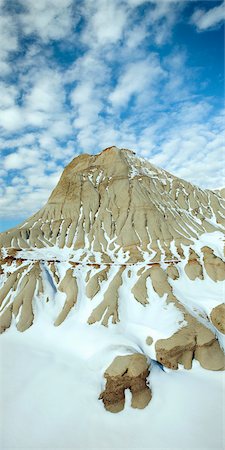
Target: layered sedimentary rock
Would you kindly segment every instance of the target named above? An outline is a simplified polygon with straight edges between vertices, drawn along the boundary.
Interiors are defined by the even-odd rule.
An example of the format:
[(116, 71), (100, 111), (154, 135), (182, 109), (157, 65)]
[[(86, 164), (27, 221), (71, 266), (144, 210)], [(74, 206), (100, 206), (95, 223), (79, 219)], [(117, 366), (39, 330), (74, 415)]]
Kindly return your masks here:
[[(133, 332), (131, 339), (142, 348), (148, 359), (154, 359), (167, 368), (176, 369), (182, 366), (187, 369), (191, 369), (193, 359), (197, 360), (203, 368), (221, 371), (224, 367), (224, 354), (221, 346), (225, 332), (224, 299), (224, 282), (225, 278), (224, 245), (225, 201), (221, 191), (203, 190), (156, 167), (145, 160), (136, 157), (132, 151), (111, 147), (96, 155), (81, 155), (73, 160), (65, 169), (58, 184), (44, 207), (18, 227), (0, 234), (0, 333), (15, 325), (21, 333), (37, 322), (39, 309), (46, 310), (52, 305), (52, 326), (60, 326), (74, 316), (94, 328), (99, 324), (105, 326), (110, 334), (116, 326), (123, 336), (126, 330), (142, 330), (141, 337)], [(142, 354), (122, 359), (116, 359), (106, 372), (106, 388), (102, 395), (104, 403), (108, 409), (115, 406), (117, 394), (121, 397), (119, 409), (124, 403), (124, 389), (128, 388), (134, 393), (137, 386), (146, 393), (146, 379), (148, 368), (139, 371), (145, 358)], [(127, 371), (124, 377), (120, 369), (124, 363)], [(134, 366), (138, 377), (131, 375)], [(118, 375), (111, 374), (118, 369)]]
[(213, 370), (225, 370), (225, 361), (224, 354), (220, 347), (218, 342), (213, 332), (207, 328), (198, 323), (194, 323), (190, 322), (188, 326), (183, 328), (167, 339), (157, 341), (156, 346), (156, 350), (157, 360), (166, 367), (173, 369), (178, 369), (178, 364), (182, 364), (185, 369), (191, 369), (193, 359), (197, 359), (203, 368)]
[(142, 259), (141, 250), (147, 250), (151, 256), (156, 251), (155, 259), (160, 258), (163, 251), (165, 256), (171, 258), (170, 242), (174, 241), (177, 247), (178, 254), (182, 257), (181, 244), (190, 245), (193, 239), (205, 232), (220, 231), (225, 222), (224, 215), (225, 202), (218, 191), (203, 190), (162, 170), (158, 169), (147, 161), (135, 157), (133, 152), (128, 150), (122, 150), (112, 147), (97, 155), (90, 155), (84, 154), (74, 159), (65, 169), (58, 184), (52, 193), (46, 205), (37, 213), (20, 226), (0, 235), (0, 245), (8, 248), (25, 249), (50, 247), (56, 244), (61, 248), (66, 247), (74, 249), (87, 249), (102, 253), (102, 258), (106, 258), (105, 262), (110, 260), (109, 250), (115, 251), (117, 245), (125, 251), (130, 250), (130, 260), (135, 262)]
[(105, 371), (104, 376), (106, 379), (106, 383), (105, 390), (101, 393), (100, 398), (103, 402), (106, 409), (111, 412), (119, 412), (124, 408), (125, 400), (125, 390), (129, 389), (132, 395), (131, 406), (134, 408), (142, 409), (147, 406), (147, 405), (151, 399), (151, 390), (147, 384), (147, 378), (149, 374), (149, 364), (148, 364), (145, 356), (140, 354), (131, 354), (133, 355), (118, 356), (114, 359), (111, 365)]

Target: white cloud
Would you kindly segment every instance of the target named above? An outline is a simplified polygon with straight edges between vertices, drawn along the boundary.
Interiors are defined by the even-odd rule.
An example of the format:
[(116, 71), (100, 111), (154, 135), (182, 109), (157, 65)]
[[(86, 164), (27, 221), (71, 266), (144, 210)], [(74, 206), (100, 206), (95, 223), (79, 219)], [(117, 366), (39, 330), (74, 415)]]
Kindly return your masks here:
[(59, 116), (53, 120), (51, 124), (49, 124), (47, 134), (50, 140), (51, 139), (55, 138), (58, 139), (63, 138), (67, 138), (73, 134), (73, 129), (72, 127), (70, 114), (69, 114), (65, 111), (61, 114), (59, 114)]
[(32, 165), (36, 166), (36, 164), (40, 162), (39, 161), (40, 153), (36, 150), (31, 149), (27, 148), (21, 148), (18, 153), (12, 153), (6, 156), (3, 161), (3, 166), (6, 170), (19, 169), (24, 169), (24, 168)]
[[(17, 89), (13, 86), (2, 84), (3, 90), (3, 95), (0, 101), (0, 126), (6, 133), (14, 132), (25, 129), (28, 127), (43, 128), (48, 129), (53, 136), (64, 136), (72, 131), (70, 116), (65, 110), (66, 99), (65, 88), (62, 75), (55, 70), (49, 69), (43, 66), (36, 69), (34, 74), (28, 70), (26, 76), (22, 76), (20, 81), (17, 86)], [(21, 97), (19, 106), (17, 102), (17, 97)]]
[[(182, 120), (178, 121), (174, 118), (174, 124), (171, 123), (170, 131), (165, 133), (158, 146), (158, 153), (151, 156), (151, 162), (167, 170), (175, 175), (185, 179), (204, 188), (213, 189), (225, 185), (224, 171), (225, 139), (225, 127), (221, 120), (224, 115), (222, 113), (217, 116), (204, 120), (208, 113), (206, 112), (197, 118), (194, 114), (193, 117), (189, 116), (189, 121), (185, 116), (186, 104), (176, 113), (181, 116)], [(196, 110), (204, 110), (206, 104), (196, 106)], [(194, 104), (192, 109), (194, 110)]]
[[(176, 21), (180, 13), (185, 6), (185, 2), (177, 0), (162, 1), (154, 0), (126, 0), (122, 1), (118, 0), (111, 2), (107, 0), (85, 0), (83, 3), (83, 13), (86, 20), (86, 26), (82, 34), (82, 41), (92, 49), (101, 48), (105, 50), (107, 46), (118, 45), (122, 42), (127, 43), (129, 48), (135, 48), (148, 36), (153, 42), (160, 46), (167, 42), (170, 37), (172, 28)], [(137, 13), (137, 8), (144, 4), (149, 6), (150, 10), (145, 12), (139, 26), (136, 25)]]
[(225, 2), (224, 2), (218, 6), (216, 6), (206, 11), (203, 9), (197, 9), (194, 13), (191, 19), (192, 21), (196, 26), (199, 31), (204, 31), (221, 24), (225, 19)]
[(111, 71), (101, 54), (92, 49), (90, 49), (81, 57), (77, 59), (75, 63), (68, 71), (66, 77), (66, 81), (70, 83), (75, 83), (75, 87), (71, 91), (70, 95), (71, 109), (71, 117), (73, 117), (73, 125), (76, 136), (76, 141), (78, 145), (79, 149), (90, 149), (95, 141), (95, 136), (103, 118), (100, 117), (101, 111), (105, 112), (107, 107), (107, 100), (110, 89), (111, 81)]
[(65, 80), (69, 83), (77, 81), (78, 82), (90, 82), (94, 85), (98, 86), (110, 81), (108, 77), (111, 71), (109, 67), (100, 52), (96, 51), (97, 50), (91, 48), (85, 52), (83, 56), (77, 58), (73, 64), (69, 68), (65, 75)]
[(136, 95), (140, 95), (145, 97), (151, 96), (151, 88), (156, 80), (158, 81), (164, 75), (164, 71), (161, 67), (159, 62), (155, 55), (151, 55), (147, 59), (130, 63), (125, 68), (123, 73), (119, 78), (116, 86), (112, 93), (110, 94), (109, 99), (114, 107), (127, 107), (130, 100), (132, 96)]
[(23, 28), (23, 32), (28, 35), (35, 34), (45, 42), (52, 40), (58, 40), (69, 36), (75, 20), (73, 18), (71, 9), (73, 4), (73, 0), (40, 0), (36, 1), (30, 0), (19, 0), (19, 3), (23, 6), (24, 10), (20, 15), (20, 21)]
[[(0, 199), (0, 217), (24, 217), (34, 212), (45, 203), (45, 202), (58, 181), (63, 168), (49, 159), (45, 159), (44, 154), (38, 147), (24, 147), (15, 152), (9, 154), (1, 158), (1, 165), (3, 169), (8, 171), (9, 177), (8, 185), (2, 185), (2, 195)], [(12, 173), (16, 173), (18, 175), (11, 176)]]
[(93, 85), (93, 83), (80, 83), (74, 90), (71, 95), (71, 99), (76, 115), (74, 122), (74, 126), (79, 129), (84, 128), (89, 126), (98, 119), (98, 115), (103, 107), (103, 105), (100, 98), (98, 98), (98, 94)]
[(4, 137), (0, 138), (0, 150), (3, 151), (6, 146), (9, 149), (15, 149), (28, 145), (28, 146), (32, 146), (35, 142), (35, 135), (32, 133), (28, 133), (16, 138), (11, 138), (6, 140)]
[(12, 52), (16, 51), (18, 49), (17, 28), (16, 24), (13, 20), (13, 18), (3, 12), (0, 4), (0, 43), (1, 41), (0, 48), (0, 72), (1, 76), (5, 76), (9, 74), (12, 70), (12, 66), (9, 59)]
[(15, 85), (9, 85), (6, 83), (0, 82), (0, 90), (1, 94), (0, 99), (0, 108), (7, 108), (13, 106), (15, 103), (16, 98), (17, 94), (17, 90)]
[(148, 24), (146, 20), (142, 20), (141, 24), (134, 24), (131, 29), (129, 26), (126, 30), (126, 41), (125, 41), (128, 52), (131, 51), (135, 51), (139, 46), (139, 50), (140, 52), (140, 47), (144, 40), (148, 38), (150, 38), (151, 34), (148, 28)]
[(38, 207), (41, 207), (46, 201), (50, 192), (48, 188), (37, 188), (35, 191), (31, 188), (25, 188), (20, 185), (18, 190), (17, 186), (6, 188), (4, 195), (0, 200), (0, 209), (2, 218), (5, 219), (6, 217), (13, 218), (23, 218), (32, 213), (36, 211)]
[(61, 111), (65, 100), (64, 91), (64, 87), (61, 78), (57, 72), (52, 70), (45, 70), (37, 73), (35, 82), (28, 93), (25, 98), (25, 107), (30, 111), (41, 111), (49, 113)]
[(20, 107), (19, 109), (17, 106), (13, 106), (3, 110), (0, 110), (0, 127), (4, 128), (5, 130), (10, 132), (13, 131), (20, 129), (23, 125), (23, 118), (21, 114)]
[(122, 37), (124, 29), (127, 23), (129, 11), (126, 7), (124, 2), (117, 0), (110, 2), (107, 0), (85, 0), (83, 7), (83, 12), (87, 19), (87, 25), (83, 35), (83, 41), (92, 47), (103, 46), (110, 44), (114, 44)]
[(152, 2), (153, 4), (148, 14), (148, 21), (151, 26), (152, 30), (152, 38), (157, 45), (160, 46), (166, 43), (170, 40), (172, 30), (174, 25), (178, 20), (178, 18), (182, 11), (186, 6), (185, 2), (177, 0), (171, 0), (165, 1), (162, 0), (158, 1), (156, 0)]

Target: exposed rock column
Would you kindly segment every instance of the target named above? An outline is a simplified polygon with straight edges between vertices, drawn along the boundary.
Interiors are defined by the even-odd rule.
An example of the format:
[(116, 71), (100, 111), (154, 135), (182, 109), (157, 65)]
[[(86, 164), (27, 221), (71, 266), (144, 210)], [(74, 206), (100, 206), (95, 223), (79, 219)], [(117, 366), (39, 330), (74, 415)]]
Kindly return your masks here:
[(123, 410), (125, 402), (125, 389), (129, 389), (132, 394), (132, 399), (131, 406), (134, 408), (144, 409), (151, 399), (151, 391), (147, 383), (147, 378), (149, 374), (149, 365), (145, 356), (137, 353), (131, 355), (119, 356), (115, 358), (110, 366), (106, 370), (104, 374), (107, 381), (106, 384), (105, 389), (101, 394), (99, 398), (103, 400), (104, 405), (107, 410), (115, 413)]

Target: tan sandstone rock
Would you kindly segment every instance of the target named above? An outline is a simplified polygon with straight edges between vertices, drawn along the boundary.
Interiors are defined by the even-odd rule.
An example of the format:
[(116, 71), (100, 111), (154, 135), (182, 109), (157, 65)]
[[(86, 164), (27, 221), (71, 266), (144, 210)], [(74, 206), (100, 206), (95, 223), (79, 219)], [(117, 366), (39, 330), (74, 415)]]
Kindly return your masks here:
[(112, 363), (106, 370), (104, 374), (106, 381), (105, 389), (101, 394), (99, 398), (103, 400), (104, 405), (107, 410), (114, 413), (123, 410), (125, 403), (125, 389), (130, 389), (132, 396), (131, 406), (134, 408), (142, 409), (147, 406), (147, 405), (151, 399), (151, 391), (147, 383), (147, 378), (149, 374), (149, 364), (148, 364), (145, 356), (137, 353), (132, 355), (118, 356), (114, 359)]
[(182, 328), (167, 339), (161, 339), (156, 342), (156, 352), (157, 360), (166, 367), (177, 370), (179, 363), (183, 365), (185, 369), (191, 369), (193, 358), (197, 359), (203, 368), (211, 370), (225, 370), (225, 359), (224, 354), (213, 332), (193, 319), (189, 325), (189, 326)]
[(223, 303), (212, 309), (212, 311), (210, 315), (213, 325), (222, 333), (225, 334), (225, 304)]

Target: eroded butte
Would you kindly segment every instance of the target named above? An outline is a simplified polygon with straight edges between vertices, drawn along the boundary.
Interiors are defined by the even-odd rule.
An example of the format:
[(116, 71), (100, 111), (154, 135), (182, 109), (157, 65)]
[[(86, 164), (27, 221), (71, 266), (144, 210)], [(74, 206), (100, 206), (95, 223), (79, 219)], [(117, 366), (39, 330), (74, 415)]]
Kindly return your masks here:
[(132, 406), (139, 408), (146, 406), (151, 398), (151, 390), (147, 382), (152, 360), (165, 367), (175, 370), (182, 366), (186, 369), (191, 369), (194, 358), (203, 368), (211, 370), (223, 370), (225, 364), (223, 351), (225, 327), (224, 300), (223, 296), (225, 275), (224, 245), (225, 203), (222, 191), (203, 190), (156, 167), (146, 160), (136, 157), (133, 151), (111, 147), (96, 155), (81, 154), (65, 168), (59, 182), (43, 208), (19, 226), (0, 234), (1, 263), (0, 270), (0, 329), (1, 333), (14, 326), (22, 333), (39, 321), (39, 312), (48, 314), (52, 305), (51, 326), (59, 327), (69, 319), (91, 326), (94, 334), (97, 327), (106, 327), (109, 338), (118, 330), (117, 344), (120, 348), (120, 336), (126, 337), (130, 343), (129, 350), (120, 351), (105, 371), (106, 384), (101, 396), (106, 409), (115, 412), (123, 409), (126, 388), (132, 392)]

